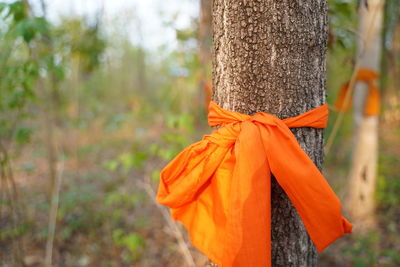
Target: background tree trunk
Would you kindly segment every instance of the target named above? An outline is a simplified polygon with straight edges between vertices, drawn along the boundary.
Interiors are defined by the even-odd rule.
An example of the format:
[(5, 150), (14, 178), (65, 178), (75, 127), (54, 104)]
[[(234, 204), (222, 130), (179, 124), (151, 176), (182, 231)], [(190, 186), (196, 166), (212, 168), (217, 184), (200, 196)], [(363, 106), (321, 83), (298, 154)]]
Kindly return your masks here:
[[(199, 57), (201, 65), (202, 71), (204, 71), (207, 77), (211, 77), (211, 75), (207, 75), (211, 68), (212, 48), (212, 4), (213, 0), (200, 0), (200, 9), (199, 28), (199, 32), (198, 36), (199, 42)], [(206, 66), (202, 65), (205, 64)]]
[[(349, 181), (349, 199), (346, 204), (350, 219), (354, 222), (355, 228), (355, 232), (366, 230), (375, 226), (375, 222), (374, 214), (375, 208), (375, 203), (374, 198), (375, 194), (376, 174), (378, 143), (378, 115), (374, 116), (368, 116), (364, 115), (364, 109), (368, 92), (368, 85), (360, 83), (354, 87), (353, 108), (354, 135), (353, 139), (354, 149)], [(381, 43), (381, 33), (383, 21), (383, 17), (384, 0), (365, 0), (361, 0), (359, 9), (358, 56), (360, 67), (374, 70), (375, 72), (380, 73)]]
[(212, 0), (200, 0), (200, 5), (199, 28), (198, 38), (199, 48), (198, 53), (200, 65), (200, 83), (199, 85), (200, 89), (201, 97), (205, 102), (205, 110), (207, 110), (209, 102), (211, 98), (212, 89), (211, 84), (212, 45)]
[[(213, 9), (214, 52), (213, 61), (213, 99), (225, 109), (248, 114), (259, 112), (267, 112), (275, 115), (282, 119), (294, 116), (319, 106), (325, 103), (326, 69), (325, 63), (327, 46), (327, 1), (315, 1), (311, 0), (299, 1), (288, 0), (280, 1), (266, 0), (258, 1), (236, 0), (214, 0)], [(317, 253), (296, 211), (273, 177), (272, 186), (272, 266), (317, 266)], [(318, 167), (321, 168), (323, 157), (323, 131), (319, 129), (305, 128), (292, 129), (302, 147)]]

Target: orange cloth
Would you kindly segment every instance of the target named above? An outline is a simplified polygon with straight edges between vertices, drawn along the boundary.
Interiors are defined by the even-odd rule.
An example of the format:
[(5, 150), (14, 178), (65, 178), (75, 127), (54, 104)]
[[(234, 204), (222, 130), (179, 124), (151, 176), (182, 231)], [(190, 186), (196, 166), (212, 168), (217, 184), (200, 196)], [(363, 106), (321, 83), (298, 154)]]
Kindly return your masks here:
[[(366, 101), (364, 110), (364, 114), (368, 116), (374, 116), (379, 114), (380, 106), (380, 96), (379, 89), (376, 84), (379, 76), (375, 71), (368, 69), (359, 69), (356, 75), (356, 82), (363, 82), (367, 83), (368, 87), (368, 93)], [(349, 88), (349, 81), (342, 86), (339, 95), (335, 105), (339, 111), (347, 111), (352, 101), (350, 96), (348, 102), (345, 106), (345, 97), (348, 92)]]
[(270, 114), (260, 113), (250, 116), (225, 110), (212, 101), (209, 106), (208, 122), (210, 126), (222, 125), (219, 129), (183, 150), (177, 157), (168, 164), (162, 172), (157, 199), (158, 202), (171, 208), (171, 214), (174, 219), (182, 222), (189, 231), (192, 243), (214, 262), (223, 267), (228, 266), (271, 266), (271, 192), (270, 181), (272, 173), (297, 210), (316, 248), (320, 251), (345, 233), (351, 233), (352, 226), (341, 214), (340, 201), (315, 165), (301, 148), (288, 127), (306, 127), (325, 128), (328, 114), (327, 104), (295, 117), (282, 120)]

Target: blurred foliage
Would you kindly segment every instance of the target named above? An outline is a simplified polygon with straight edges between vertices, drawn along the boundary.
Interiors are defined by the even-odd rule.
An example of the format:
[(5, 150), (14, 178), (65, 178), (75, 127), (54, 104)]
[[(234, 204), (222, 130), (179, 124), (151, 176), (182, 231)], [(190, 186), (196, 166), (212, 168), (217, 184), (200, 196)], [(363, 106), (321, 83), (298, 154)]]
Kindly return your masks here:
[(356, 16), (356, 9), (357, 1), (347, 0), (329, 0), (328, 2), (329, 10), (328, 8), (329, 22), (329, 49), (345, 49), (349, 52), (355, 48), (355, 42), (356, 24), (357, 20), (355, 20)]
[(65, 20), (58, 26), (52, 25), (43, 17), (37, 17), (33, 15), (26, 1), (16, 1), (8, 4), (0, 2), (0, 15), (3, 22), (0, 33), (0, 48), (2, 52), (0, 56), (0, 69), (2, 76), (0, 83), (0, 136), (6, 140), (13, 136), (19, 144), (28, 141), (33, 129), (22, 126), (21, 121), (25, 118), (29, 118), (32, 114), (26, 109), (30, 102), (36, 101), (39, 93), (38, 81), (47, 79), (62, 80), (71, 63), (71, 56), (77, 58), (81, 62), (84, 74), (94, 70), (100, 63), (100, 58), (105, 49), (105, 42), (100, 36), (97, 25), (89, 25), (83, 20), (75, 19)]
[(351, 247), (345, 250), (344, 253), (350, 255), (352, 259), (352, 264), (350, 265), (356, 267), (360, 267), (375, 266), (377, 263), (377, 254), (375, 250), (370, 248), (376, 247), (378, 243), (378, 236), (376, 233), (372, 233), (367, 236), (359, 238), (358, 240), (355, 240), (355, 244)]
[(130, 260), (134, 260), (141, 256), (141, 254), (145, 248), (145, 241), (143, 237), (136, 233), (126, 233), (121, 229), (117, 229), (113, 231), (113, 241), (114, 241), (116, 245), (124, 247), (129, 250), (131, 256), (127, 259)]
[(95, 70), (101, 63), (101, 58), (104, 53), (106, 46), (106, 42), (101, 35), (99, 21), (90, 24), (85, 18), (63, 18), (60, 23), (55, 29), (54, 35), (54, 39), (58, 41), (63, 48), (59, 50), (67, 55), (72, 57), (73, 60), (79, 61), (81, 67), (80, 72), (85, 75), (89, 74)]
[(3, 146), (11, 141), (11, 139), (16, 139), (18, 143), (24, 143), (28, 141), (31, 133), (31, 129), (27, 128), (24, 124), (16, 123), (29, 116), (29, 114), (26, 109), (27, 102), (34, 100), (36, 95), (35, 88), (41, 70), (47, 68), (49, 64), (48, 58), (37, 48), (35, 41), (48, 33), (48, 23), (42, 18), (30, 18), (27, 5), (20, 0), (10, 4), (0, 3), (0, 17), (6, 24), (1, 27), (0, 34), (0, 49), (2, 52), (0, 55), (0, 71), (2, 74), (0, 81), (0, 140)]
[[(398, 155), (383, 154), (382, 152), (379, 161), (379, 168), (378, 187), (376, 196), (382, 208), (387, 209), (391, 207), (400, 205), (400, 185), (399, 181), (400, 177), (400, 171), (399, 160)], [(393, 175), (393, 173), (397, 173), (397, 175)]]

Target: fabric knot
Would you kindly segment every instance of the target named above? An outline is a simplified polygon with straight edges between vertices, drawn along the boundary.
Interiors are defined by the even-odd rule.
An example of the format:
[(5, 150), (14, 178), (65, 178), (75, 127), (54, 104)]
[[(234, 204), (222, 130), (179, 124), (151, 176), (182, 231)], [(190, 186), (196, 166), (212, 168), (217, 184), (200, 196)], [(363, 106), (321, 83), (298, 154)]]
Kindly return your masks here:
[(270, 181), (272, 173), (298, 212), (316, 248), (320, 251), (345, 233), (350, 233), (352, 226), (342, 215), (340, 202), (318, 169), (300, 147), (289, 127), (306, 127), (325, 128), (328, 116), (328, 107), (324, 105), (295, 117), (282, 120), (270, 114), (258, 113), (252, 116), (224, 110), (212, 101), (209, 107), (208, 121), (210, 126), (222, 125), (221, 127), (185, 149), (162, 170), (157, 198), (158, 202), (171, 208), (171, 214), (174, 219), (183, 223), (189, 232), (192, 243), (214, 262), (223, 267), (228, 266), (271, 266), (271, 188)]

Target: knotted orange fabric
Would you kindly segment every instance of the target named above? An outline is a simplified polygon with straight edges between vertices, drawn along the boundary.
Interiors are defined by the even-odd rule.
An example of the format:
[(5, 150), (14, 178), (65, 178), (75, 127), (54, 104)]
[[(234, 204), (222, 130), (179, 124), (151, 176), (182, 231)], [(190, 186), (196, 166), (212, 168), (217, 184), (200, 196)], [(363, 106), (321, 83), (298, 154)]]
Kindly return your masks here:
[[(370, 116), (378, 115), (380, 108), (380, 98), (379, 89), (376, 83), (379, 76), (375, 71), (368, 69), (360, 69), (357, 73), (355, 78), (356, 82), (365, 82), (368, 86), (368, 90), (366, 102), (364, 110), (364, 114)], [(349, 90), (349, 81), (342, 86), (339, 95), (335, 105), (339, 111), (347, 111), (350, 105), (352, 97), (349, 97), (348, 103), (344, 103)]]
[(219, 129), (188, 147), (169, 163), (162, 172), (157, 198), (158, 202), (171, 208), (171, 214), (174, 219), (183, 223), (188, 230), (193, 244), (214, 262), (221, 266), (265, 267), (271, 265), (271, 191), (270, 182), (272, 173), (297, 210), (316, 248), (320, 251), (345, 233), (350, 233), (353, 226), (342, 216), (340, 201), (315, 165), (301, 148), (289, 127), (306, 127), (325, 128), (328, 114), (327, 104), (295, 117), (282, 120), (270, 114), (260, 113), (250, 116), (225, 110), (212, 101), (209, 106), (208, 122), (210, 126), (222, 125)]

